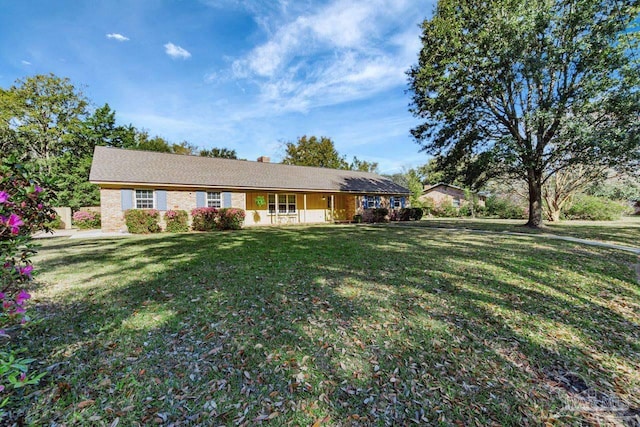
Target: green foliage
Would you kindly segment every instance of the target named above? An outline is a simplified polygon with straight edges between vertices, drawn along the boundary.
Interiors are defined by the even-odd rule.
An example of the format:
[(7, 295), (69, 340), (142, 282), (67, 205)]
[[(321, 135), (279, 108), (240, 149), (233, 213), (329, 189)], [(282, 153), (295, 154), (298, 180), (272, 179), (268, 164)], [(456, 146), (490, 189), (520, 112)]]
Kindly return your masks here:
[(201, 208), (196, 208), (191, 211), (192, 221), (192, 229), (196, 231), (211, 231), (217, 228), (217, 223), (219, 219), (218, 212), (216, 208), (205, 207)]
[(98, 186), (89, 182), (89, 176), (92, 160), (92, 155), (87, 155), (83, 157), (79, 157), (70, 153), (65, 153), (53, 160), (52, 173), (56, 188), (55, 206), (67, 206), (72, 208), (72, 210), (76, 210), (84, 206), (96, 206), (100, 204), (100, 195)]
[(200, 150), (199, 155), (203, 157), (222, 158), (233, 159), (237, 159), (237, 155), (236, 150), (233, 150), (225, 148), (219, 148), (215, 147), (210, 149), (204, 149)]
[(165, 212), (164, 217), (166, 223), (166, 227), (165, 231), (175, 233), (185, 232), (189, 231), (188, 220), (188, 215), (187, 211), (181, 210), (169, 210)]
[(509, 199), (495, 196), (489, 196), (486, 200), (485, 208), (483, 214), (489, 217), (495, 217), (503, 219), (520, 219), (524, 218), (524, 209), (510, 200)]
[(622, 201), (623, 200), (640, 201), (640, 176), (623, 175), (606, 179), (595, 183), (586, 190), (586, 193), (593, 196)]
[(88, 101), (80, 91), (75, 88), (68, 78), (61, 78), (49, 73), (49, 75), (38, 75), (17, 81), (17, 85), (10, 88), (11, 96), (6, 96), (8, 110), (0, 119), (8, 120), (8, 124), (0, 125), (0, 128), (9, 128), (14, 135), (16, 144), (14, 149), (22, 155), (27, 155), (29, 160), (37, 161), (40, 170), (51, 176), (52, 166), (51, 161), (65, 152), (78, 149), (78, 141), (75, 136), (87, 115)]
[(351, 170), (362, 171), (367, 172), (378, 173), (378, 162), (371, 162), (360, 160), (355, 156), (354, 156), (352, 161), (348, 168)]
[(622, 167), (636, 165), (640, 158), (640, 99), (637, 95), (640, 78), (637, 50), (640, 32), (630, 30), (638, 13), (637, 2), (633, 0), (582, 0), (535, 2), (516, 0), (507, 4), (497, 0), (484, 2), (440, 0), (433, 17), (424, 21), (419, 63), (409, 71), (413, 99), (411, 111), (423, 121), (411, 132), (424, 151), (437, 156), (442, 169), (461, 169), (465, 176), (483, 179), (508, 173), (527, 182), (529, 189), (529, 226), (539, 226), (542, 222), (542, 184), (551, 173), (574, 164)]
[(59, 215), (55, 215), (55, 218), (49, 221), (44, 223), (45, 227), (52, 230), (61, 229), (62, 229), (63, 224), (62, 223), (61, 217)]
[(124, 215), (126, 224), (129, 232), (135, 234), (142, 234), (157, 233), (161, 231), (161, 229), (158, 223), (160, 216), (158, 211), (154, 209), (130, 209), (125, 211)]
[[(15, 156), (11, 155), (0, 159), (0, 340), (10, 337), (6, 329), (27, 322), (26, 303), (31, 297), (22, 287), (30, 281), (34, 273), (31, 258), (35, 251), (31, 236), (35, 231), (42, 230), (49, 231), (48, 224), (55, 217), (55, 213), (48, 205), (49, 193), (43, 189), (33, 173), (27, 168), (18, 162)], [(37, 384), (44, 374), (35, 375), (28, 372), (28, 365), (34, 360), (16, 357), (23, 349), (15, 349), (12, 344), (3, 344), (3, 350), (0, 354), (0, 424), (3, 420), (4, 409), (16, 391), (27, 385)]]
[(362, 223), (363, 221), (363, 215), (361, 214), (356, 214), (355, 216), (354, 214), (353, 221), (355, 223)]
[(459, 210), (453, 206), (451, 200), (443, 200), (439, 205), (435, 206), (431, 211), (432, 215), (436, 217), (456, 217), (460, 215)]
[(224, 208), (219, 210), (218, 211), (219, 219), (217, 223), (217, 228), (220, 230), (238, 230), (242, 228), (243, 223), (245, 216), (245, 211), (241, 209), (233, 208)]
[(299, 137), (297, 143), (287, 142), (285, 146), (286, 154), (282, 162), (284, 164), (320, 167), (335, 169), (349, 169), (349, 166), (343, 156), (340, 156), (335, 148), (333, 141), (329, 138), (325, 137), (318, 138), (314, 136), (309, 137), (305, 136)]
[(604, 198), (586, 195), (582, 195), (577, 197), (564, 213), (564, 218), (571, 220), (613, 221), (618, 219), (628, 210), (627, 206), (621, 203)]
[(116, 126), (115, 111), (111, 109), (109, 105), (105, 105), (95, 110), (83, 123), (77, 135), (82, 144), (86, 149), (84, 152), (76, 153), (82, 156), (91, 156), (95, 146), (106, 146), (120, 148), (133, 148), (135, 144), (136, 129), (131, 125), (125, 126)]

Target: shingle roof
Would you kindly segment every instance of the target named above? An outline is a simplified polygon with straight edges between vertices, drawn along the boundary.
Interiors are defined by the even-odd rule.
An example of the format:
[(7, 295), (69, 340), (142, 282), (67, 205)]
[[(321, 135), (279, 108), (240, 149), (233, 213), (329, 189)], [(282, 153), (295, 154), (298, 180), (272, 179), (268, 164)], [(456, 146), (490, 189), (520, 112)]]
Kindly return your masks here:
[(209, 188), (220, 188), (254, 190), (320, 191), (377, 194), (410, 194), (409, 190), (393, 182), (389, 179), (373, 173), (279, 164), (172, 154), (102, 147), (95, 147), (89, 181), (100, 184), (126, 184), (182, 186)]

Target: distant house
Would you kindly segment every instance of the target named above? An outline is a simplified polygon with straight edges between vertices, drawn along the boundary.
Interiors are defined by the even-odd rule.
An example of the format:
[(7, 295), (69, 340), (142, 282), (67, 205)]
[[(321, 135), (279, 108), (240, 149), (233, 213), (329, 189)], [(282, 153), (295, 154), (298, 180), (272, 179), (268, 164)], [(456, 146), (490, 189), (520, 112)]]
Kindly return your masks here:
[[(431, 186), (426, 186), (418, 200), (425, 202), (430, 198), (433, 202), (434, 206), (440, 206), (444, 203), (450, 202), (453, 207), (458, 208), (465, 204), (467, 195), (465, 189), (457, 186), (443, 183), (439, 183)], [(478, 205), (485, 206), (486, 196), (474, 192), (475, 198), (476, 196)]]
[(379, 207), (398, 209), (405, 207), (410, 191), (386, 178), (373, 173), (270, 163), (267, 157), (252, 161), (202, 157), (101, 147), (96, 147), (89, 180), (100, 187), (102, 227), (104, 231), (125, 230), (124, 211), (131, 209), (184, 210), (188, 212), (197, 207), (234, 207), (246, 210), (245, 226), (259, 225), (303, 223), (323, 223), (352, 220), (354, 215)]

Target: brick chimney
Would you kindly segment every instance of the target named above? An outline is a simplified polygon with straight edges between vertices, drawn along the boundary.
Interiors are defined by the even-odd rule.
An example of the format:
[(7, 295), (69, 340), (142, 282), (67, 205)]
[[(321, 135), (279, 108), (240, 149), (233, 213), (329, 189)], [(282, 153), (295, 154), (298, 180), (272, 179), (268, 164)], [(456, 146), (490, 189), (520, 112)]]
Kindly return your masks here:
[(266, 163), (270, 163), (270, 158), (266, 156), (260, 156), (257, 160), (257, 162)]

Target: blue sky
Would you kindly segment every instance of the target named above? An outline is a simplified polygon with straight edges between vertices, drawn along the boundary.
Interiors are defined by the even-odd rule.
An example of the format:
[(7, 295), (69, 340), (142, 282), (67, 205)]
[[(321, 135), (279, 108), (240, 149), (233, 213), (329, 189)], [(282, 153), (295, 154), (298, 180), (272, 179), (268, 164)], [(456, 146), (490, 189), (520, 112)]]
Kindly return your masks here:
[(220, 147), (235, 149), (240, 157), (252, 160), (263, 154), (277, 161), (283, 156), (282, 143), (304, 135), (329, 136), (341, 154), (379, 163), (381, 173), (393, 173), (428, 161), (408, 132), (419, 122), (409, 113), (406, 70), (418, 61), (420, 22), (433, 13), (434, 0), (344, 1), (267, 0), (135, 1), (0, 0), (0, 87), (8, 88), (19, 78), (46, 72), (69, 78), (97, 107), (109, 102), (121, 124), (131, 124), (177, 143), (184, 140), (203, 148)]

